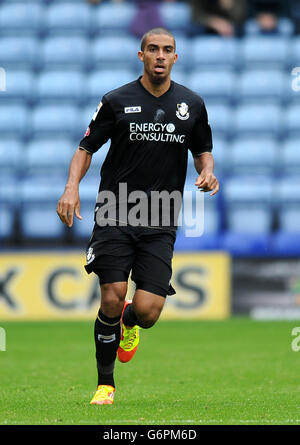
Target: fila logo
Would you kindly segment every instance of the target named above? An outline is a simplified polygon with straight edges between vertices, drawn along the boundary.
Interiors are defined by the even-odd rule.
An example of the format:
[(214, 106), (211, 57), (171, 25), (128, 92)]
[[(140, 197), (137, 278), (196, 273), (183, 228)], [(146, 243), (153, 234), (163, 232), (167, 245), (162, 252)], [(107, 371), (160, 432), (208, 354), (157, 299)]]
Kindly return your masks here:
[(141, 106), (133, 106), (129, 107), (125, 107), (124, 110), (125, 114), (132, 113), (140, 113), (141, 111)]

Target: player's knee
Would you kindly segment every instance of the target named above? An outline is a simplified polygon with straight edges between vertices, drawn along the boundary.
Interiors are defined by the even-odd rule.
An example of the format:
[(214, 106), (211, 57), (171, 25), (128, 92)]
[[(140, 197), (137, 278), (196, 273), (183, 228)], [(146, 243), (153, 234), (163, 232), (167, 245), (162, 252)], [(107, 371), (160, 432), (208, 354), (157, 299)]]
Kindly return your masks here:
[(135, 309), (136, 315), (139, 321), (139, 325), (143, 328), (146, 329), (150, 328), (156, 323), (159, 318), (161, 312), (160, 308), (156, 307), (146, 308), (148, 307), (138, 307), (140, 308)]
[(122, 311), (127, 291), (127, 285), (124, 283), (106, 283), (101, 285), (101, 308), (104, 314), (108, 316), (118, 316)]

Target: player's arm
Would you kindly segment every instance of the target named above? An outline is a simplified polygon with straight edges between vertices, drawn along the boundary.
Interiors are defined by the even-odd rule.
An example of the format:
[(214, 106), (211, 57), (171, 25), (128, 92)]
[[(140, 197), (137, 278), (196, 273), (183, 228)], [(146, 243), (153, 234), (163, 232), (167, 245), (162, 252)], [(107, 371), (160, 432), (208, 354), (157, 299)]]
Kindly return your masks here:
[(81, 180), (87, 172), (91, 162), (92, 156), (111, 136), (115, 120), (114, 114), (110, 105), (104, 96), (92, 118), (91, 122), (84, 136), (74, 154), (70, 164), (68, 180), (64, 192), (59, 201), (57, 207), (57, 212), (62, 222), (72, 228), (73, 223), (74, 213), (77, 218), (81, 220), (80, 209), (79, 186)]
[(70, 163), (68, 180), (67, 181), (64, 192), (59, 201), (57, 207), (57, 213), (62, 222), (70, 227), (73, 225), (73, 218), (75, 212), (76, 217), (81, 220), (80, 209), (79, 186), (80, 181), (84, 176), (88, 170), (92, 159), (92, 154), (80, 148), (77, 148)]
[(204, 103), (202, 103), (199, 113), (199, 117), (195, 124), (191, 138), (191, 146), (190, 148), (193, 155), (195, 168), (199, 176), (197, 178), (195, 185), (200, 189), (206, 192), (211, 191), (210, 195), (213, 196), (219, 191), (219, 184), (214, 172), (214, 159), (212, 153), (212, 138), (211, 129), (208, 120), (207, 112)]
[(214, 173), (214, 161), (213, 156), (211, 152), (203, 152), (198, 156), (194, 156), (194, 163), (196, 170), (199, 175), (195, 183), (196, 186), (206, 192), (211, 191), (210, 196), (215, 195), (219, 190), (219, 184), (217, 179)]

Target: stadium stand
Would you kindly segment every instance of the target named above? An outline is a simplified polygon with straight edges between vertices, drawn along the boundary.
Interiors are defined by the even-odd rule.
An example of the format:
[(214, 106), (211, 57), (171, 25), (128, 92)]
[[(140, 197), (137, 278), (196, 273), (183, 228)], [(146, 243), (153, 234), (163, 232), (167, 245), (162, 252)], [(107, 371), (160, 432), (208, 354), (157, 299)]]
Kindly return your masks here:
[[(136, 56), (140, 42), (128, 32), (137, 8), (134, 1), (124, 1), (120, 4), (108, 1), (92, 6), (85, 0), (1, 0), (0, 5), (0, 65), (6, 72), (6, 90), (0, 92), (0, 241), (14, 247), (21, 240), (59, 240), (68, 244), (68, 239), (88, 239), (93, 225), (93, 209), (100, 178), (100, 168), (109, 149), (109, 141), (93, 157), (93, 163), (80, 188), (82, 221), (75, 221), (72, 231), (66, 231), (55, 213), (57, 201), (64, 188), (68, 165), (74, 151), (82, 137), (103, 94), (136, 78), (141, 74), (142, 66)], [(188, 226), (179, 227), (176, 245), (177, 250), (217, 249), (222, 248), (237, 256), (292, 256), (300, 253), (300, 124), (300, 92), (292, 89), (292, 69), (299, 64), (300, 50), (300, 37), (294, 34), (294, 22), (287, 18), (279, 18), (277, 32), (263, 36), (254, 19), (246, 20), (243, 37), (237, 38), (225, 38), (209, 35), (189, 36), (190, 8), (183, 1), (161, 3), (161, 15), (167, 27), (175, 33), (179, 58), (173, 70), (173, 79), (196, 91), (204, 98), (213, 132), (215, 167), (221, 186), (220, 193), (212, 198), (207, 193), (204, 197), (204, 234), (199, 237), (185, 237)], [(193, 190), (197, 175), (189, 152), (186, 191)], [(195, 203), (195, 195), (187, 199), (186, 209)]]

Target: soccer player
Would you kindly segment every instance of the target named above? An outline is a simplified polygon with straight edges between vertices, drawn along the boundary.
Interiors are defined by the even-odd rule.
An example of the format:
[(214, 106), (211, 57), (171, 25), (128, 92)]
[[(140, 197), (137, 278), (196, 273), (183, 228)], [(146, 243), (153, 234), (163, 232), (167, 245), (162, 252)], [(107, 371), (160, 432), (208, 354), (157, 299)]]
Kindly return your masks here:
[[(110, 137), (111, 145), (101, 169), (101, 179), (95, 211), (95, 225), (88, 245), (86, 271), (98, 274), (101, 290), (101, 302), (94, 328), (98, 377), (97, 390), (90, 404), (113, 404), (115, 391), (114, 370), (116, 357), (122, 362), (128, 362), (135, 354), (139, 341), (139, 327), (151, 328), (159, 318), (167, 296), (175, 293), (170, 281), (172, 272), (171, 265), (177, 225), (174, 200), (171, 200), (168, 224), (161, 215), (165, 208), (160, 199), (158, 206), (148, 204), (153, 192), (178, 192), (182, 196), (186, 176), (188, 149), (193, 153), (195, 167), (198, 174), (195, 184), (199, 189), (216, 194), (220, 188), (214, 173), (214, 162), (212, 154), (212, 137), (205, 106), (201, 96), (170, 80), (171, 71), (178, 58), (174, 36), (165, 28), (156, 28), (149, 31), (143, 36), (138, 56), (143, 65), (143, 75), (138, 79), (104, 95), (71, 161), (67, 183), (64, 192), (57, 205), (57, 212), (62, 222), (71, 228), (74, 216), (81, 220), (80, 209), (79, 184), (89, 167), (93, 155)], [(130, 194), (137, 191), (143, 193), (141, 200), (147, 198), (147, 217), (138, 224), (131, 223), (135, 202), (129, 199)], [(132, 300), (126, 300), (129, 273), (137, 286)]]

